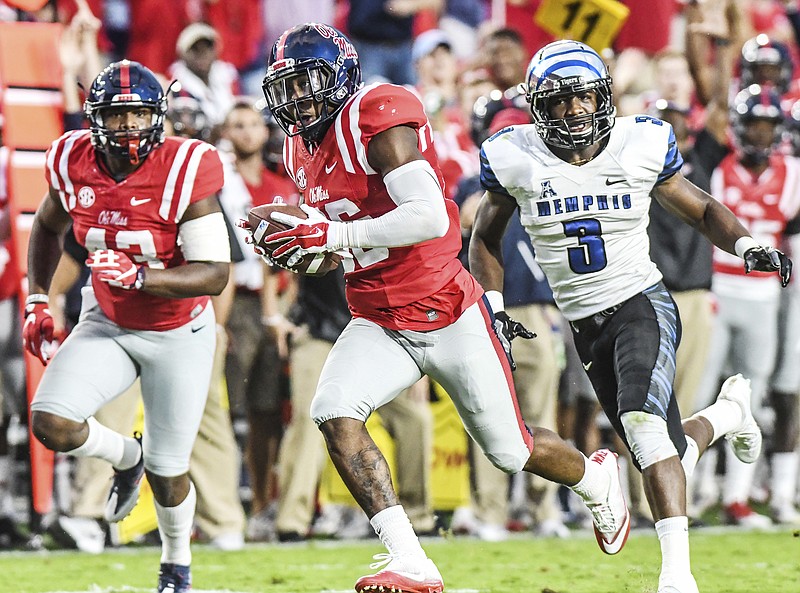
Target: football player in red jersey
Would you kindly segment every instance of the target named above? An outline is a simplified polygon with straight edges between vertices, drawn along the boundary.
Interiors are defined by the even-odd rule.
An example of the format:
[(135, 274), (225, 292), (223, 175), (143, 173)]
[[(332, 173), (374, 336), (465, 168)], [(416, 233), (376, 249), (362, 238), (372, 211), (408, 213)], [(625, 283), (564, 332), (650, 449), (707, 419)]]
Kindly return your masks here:
[[(160, 84), (149, 69), (128, 60), (111, 64), (92, 82), (84, 107), (91, 129), (68, 132), (53, 143), (47, 154), (46, 176), (51, 188), (35, 215), (29, 246), (29, 295), (26, 302), (23, 336), (25, 348), (48, 366), (31, 404), (33, 433), (47, 448), (75, 455), (101, 458), (113, 464), (115, 475), (105, 514), (108, 521), (121, 521), (136, 504), (141, 476), (146, 473), (154, 494), (162, 545), (158, 591), (183, 592), (190, 590), (190, 539), (196, 496), (187, 474), (190, 455), (207, 396), (215, 344), (215, 321), (208, 295), (221, 293), (228, 280), (230, 250), (226, 228), (216, 195), (223, 183), (222, 165), (214, 147), (201, 141), (164, 136), (163, 122), (168, 104)], [(61, 251), (60, 239), (71, 219), (77, 240), (88, 250), (93, 286), (84, 290), (80, 321), (53, 357), (50, 346), (53, 323), (49, 313), (47, 291)], [(101, 406), (126, 390), (140, 376), (145, 412), (144, 439), (125, 437), (99, 424), (92, 416)]]
[[(787, 323), (779, 315), (782, 293), (774, 276), (766, 273), (746, 274), (738, 259), (716, 247), (713, 253), (713, 272), (712, 287), (717, 309), (703, 378), (698, 391), (699, 402), (709, 400), (724, 369), (734, 365), (751, 382), (753, 414), (761, 419), (770, 404), (775, 414), (772, 442), (773, 454), (770, 487), (773, 516), (777, 522), (800, 523), (800, 517), (793, 505), (797, 474), (797, 433), (796, 424), (798, 401), (791, 367), (782, 369), (781, 375), (775, 377), (779, 386), (787, 380), (786, 387), (769, 393), (770, 377), (776, 365), (781, 325)], [(800, 159), (780, 152), (786, 120), (782, 107), (782, 99), (775, 87), (750, 85), (736, 95), (730, 111), (735, 150), (726, 156), (714, 171), (711, 178), (711, 193), (751, 229), (752, 236), (763, 244), (787, 244), (790, 235), (796, 235), (800, 216)], [(755, 512), (747, 502), (755, 480), (755, 468), (729, 455), (726, 460), (726, 471), (722, 501), (728, 520), (735, 524), (750, 527), (771, 526), (770, 518)], [(795, 350), (796, 336), (788, 340), (790, 353)], [(755, 323), (751, 313), (756, 306), (761, 313)], [(791, 354), (792, 366), (796, 366), (796, 354)]]
[(272, 255), (290, 254), (289, 261), (309, 253), (346, 250), (353, 256), (345, 260), (346, 296), (354, 318), (335, 343), (320, 378), (310, 412), (322, 432), (336, 468), (387, 549), (372, 566), (381, 570), (356, 581), (357, 592), (383, 588), (410, 593), (436, 593), (443, 590), (441, 574), (426, 556), (395, 493), (386, 461), (364, 427), (369, 414), (427, 374), (449, 392), (469, 434), (497, 467), (508, 473), (525, 470), (567, 485), (581, 495), (593, 513), (599, 543), (608, 554), (620, 551), (629, 530), (629, 514), (621, 492), (615, 455), (600, 450), (589, 459), (549, 430), (526, 427), (521, 417), (513, 388), (510, 340), (516, 336), (530, 338), (534, 335), (503, 312), (500, 292), (487, 296), (457, 258), (461, 243), (457, 206), (443, 195), (443, 184), (431, 138), (431, 127), (418, 97), (404, 88), (384, 83), (362, 87), (358, 57), (348, 38), (330, 26), (312, 23), (288, 29), (273, 46), (263, 87), (270, 109), (287, 135), (283, 162), (302, 193), (307, 220), (276, 213), (273, 218), (293, 228), (266, 238), (277, 246)]

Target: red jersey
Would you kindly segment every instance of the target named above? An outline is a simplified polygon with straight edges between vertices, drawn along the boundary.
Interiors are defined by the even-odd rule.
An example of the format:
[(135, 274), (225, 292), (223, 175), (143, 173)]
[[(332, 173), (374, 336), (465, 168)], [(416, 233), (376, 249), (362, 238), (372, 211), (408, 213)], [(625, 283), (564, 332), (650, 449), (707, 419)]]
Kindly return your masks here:
[[(53, 143), (47, 153), (46, 179), (58, 193), (63, 207), (72, 217), (75, 237), (89, 252), (107, 248), (124, 252), (135, 262), (163, 270), (186, 264), (186, 260), (177, 244), (179, 223), (189, 205), (213, 195), (220, 190), (223, 182), (222, 166), (215, 148), (204, 142), (169, 136), (162, 145), (152, 151), (138, 169), (117, 183), (99, 164), (87, 129), (67, 133)], [(170, 330), (181, 326), (202, 312), (210, 297), (166, 298), (139, 291), (124, 290), (101, 281), (92, 283), (100, 308), (113, 321), (123, 327), (138, 330)]]
[[(713, 196), (724, 204), (733, 212), (760, 245), (780, 245), (787, 222), (797, 216), (800, 209), (800, 159), (775, 153), (770, 157), (769, 166), (760, 176), (756, 177), (740, 164), (736, 153), (730, 153), (720, 164), (712, 175), (711, 188)], [(714, 290), (728, 295), (741, 297), (745, 295), (758, 299), (778, 294), (778, 276), (774, 273), (754, 272), (746, 276), (741, 258), (715, 247), (713, 259), (714, 273)]]
[(9, 220), (11, 216), (8, 201), (8, 196), (6, 184), (9, 154), (8, 148), (0, 146), (0, 300), (5, 300), (17, 294), (20, 284), (20, 280), (13, 251), (13, 243), (10, 234), (3, 236), (4, 229), (8, 230), (14, 222)]
[[(382, 175), (367, 162), (367, 149), (370, 141), (376, 134), (396, 126), (407, 126), (417, 130), (418, 148), (437, 174), (440, 186), (445, 187), (433, 144), (431, 127), (420, 100), (405, 87), (387, 84), (376, 84), (363, 88), (348, 100), (313, 153), (309, 152), (300, 136), (287, 137), (284, 146), (284, 164), (302, 194), (304, 202), (322, 211), (329, 219), (347, 221), (381, 216), (397, 207), (384, 185)], [(390, 248), (352, 249), (353, 258), (344, 260), (347, 299), (353, 316), (366, 318), (391, 329), (432, 330), (451, 324), (481, 296), (483, 290), (457, 259), (461, 244), (458, 210), (453, 201), (445, 198), (450, 227), (444, 236), (409, 246)]]

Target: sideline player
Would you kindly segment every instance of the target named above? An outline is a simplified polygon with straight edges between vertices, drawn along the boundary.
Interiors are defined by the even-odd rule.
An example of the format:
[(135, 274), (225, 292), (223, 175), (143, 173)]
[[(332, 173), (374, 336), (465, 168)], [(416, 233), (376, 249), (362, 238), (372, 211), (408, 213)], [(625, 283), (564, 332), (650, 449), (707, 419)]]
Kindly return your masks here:
[(369, 415), (427, 374), (449, 392), (469, 434), (496, 466), (508, 473), (525, 470), (572, 487), (592, 511), (598, 543), (608, 554), (621, 550), (630, 528), (630, 517), (621, 492), (615, 455), (604, 449), (587, 458), (551, 431), (525, 426), (519, 412), (511, 378), (510, 340), (517, 335), (533, 336), (498, 307), (493, 309), (479, 285), (457, 259), (461, 241), (457, 207), (444, 196), (427, 117), (417, 96), (397, 85), (379, 84), (362, 87), (358, 57), (349, 40), (331, 26), (309, 23), (289, 29), (274, 43), (263, 87), (271, 111), (288, 136), (284, 149), (285, 166), (303, 194), (308, 220), (279, 214), (272, 217), (294, 228), (266, 238), (277, 246), (274, 257), (289, 253), (289, 260), (311, 253), (348, 249), (353, 257), (345, 259), (346, 295), (353, 318), (336, 342), (324, 366), (310, 413), (320, 428), (336, 468), (389, 552), (376, 556), (378, 573), (358, 579), (355, 590), (383, 589), (413, 593), (436, 593), (443, 590), (442, 578), (433, 562), (427, 558), (397, 497), (386, 462), (364, 426)]
[[(222, 166), (215, 149), (204, 142), (164, 136), (163, 124), (168, 102), (154, 73), (141, 65), (127, 60), (111, 64), (95, 78), (84, 105), (91, 129), (69, 132), (54, 142), (47, 154), (48, 195), (36, 212), (29, 245), (29, 295), (26, 302), (23, 336), (25, 347), (48, 366), (31, 405), (33, 434), (50, 450), (107, 460), (116, 470), (105, 513), (107, 521), (120, 521), (136, 504), (141, 477), (145, 471), (153, 489), (162, 547), (158, 592), (182, 593), (190, 589), (190, 536), (196, 500), (195, 490), (188, 476), (189, 460), (208, 392), (215, 344), (215, 319), (208, 295), (221, 293), (228, 279), (230, 249), (224, 220), (216, 196), (223, 182)], [(48, 288), (61, 252), (60, 240), (71, 218), (77, 240), (88, 250), (93, 286), (84, 290), (80, 321), (52, 359), (47, 342), (52, 340), (53, 321), (48, 310)], [(126, 390), (140, 376), (145, 415), (144, 439), (126, 437), (99, 424), (92, 416), (100, 407)]]
[(579, 355), (609, 420), (628, 446), (642, 475), (663, 553), (658, 593), (697, 593), (697, 586), (690, 570), (685, 482), (708, 445), (725, 435), (740, 460), (753, 463), (761, 449), (761, 434), (750, 412), (750, 383), (739, 375), (726, 380), (715, 403), (682, 423), (673, 390), (675, 352), (682, 333), (677, 309), (650, 257), (646, 231), (651, 194), (668, 210), (696, 228), (717, 246), (744, 259), (745, 270), (778, 271), (784, 286), (790, 281), (791, 261), (779, 251), (758, 245), (728, 209), (685, 179), (680, 172), (682, 161), (671, 125), (650, 116), (615, 117), (610, 77), (600, 55), (583, 43), (559, 40), (544, 47), (533, 56), (527, 71), (527, 97), (535, 123), (503, 129), (482, 144), (482, 184), (487, 191), (477, 213), (470, 249), (470, 269), (488, 291), (502, 288), (503, 266), (499, 248), (507, 221), (517, 208), (560, 308), (570, 323)]

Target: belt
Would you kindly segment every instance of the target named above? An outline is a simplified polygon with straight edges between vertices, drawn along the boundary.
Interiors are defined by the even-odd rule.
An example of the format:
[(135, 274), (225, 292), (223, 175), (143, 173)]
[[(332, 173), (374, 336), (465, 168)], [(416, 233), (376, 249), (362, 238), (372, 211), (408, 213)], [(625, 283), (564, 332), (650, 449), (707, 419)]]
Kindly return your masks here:
[(571, 326), (576, 333), (583, 333), (598, 332), (610, 317), (626, 304), (627, 300), (592, 315), (588, 317), (570, 322)]

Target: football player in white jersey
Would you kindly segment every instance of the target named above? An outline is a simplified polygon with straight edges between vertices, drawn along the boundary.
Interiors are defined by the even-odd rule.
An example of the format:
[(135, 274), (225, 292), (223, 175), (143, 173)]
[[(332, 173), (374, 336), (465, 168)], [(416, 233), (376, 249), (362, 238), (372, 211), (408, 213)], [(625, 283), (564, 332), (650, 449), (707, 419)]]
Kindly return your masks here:
[(649, 116), (615, 117), (610, 77), (600, 55), (584, 44), (569, 40), (553, 42), (536, 52), (527, 69), (526, 94), (535, 123), (503, 129), (483, 143), (481, 179), (486, 191), (475, 220), (470, 250), (470, 269), (490, 295), (503, 287), (503, 264), (500, 255), (501, 239), (508, 219), (517, 207), (536, 251), (536, 258), (549, 279), (558, 306), (570, 322), (578, 351), (605, 413), (630, 450), (644, 480), (646, 494), (655, 520), (663, 557), (658, 593), (696, 593), (698, 589), (690, 569), (685, 484), (703, 450), (725, 435), (742, 461), (755, 462), (761, 448), (761, 434), (750, 413), (750, 384), (739, 375), (726, 380), (715, 403), (682, 423), (673, 391), (675, 352), (682, 333), (677, 308), (661, 281), (661, 274), (649, 257), (648, 212), (652, 195), (667, 209), (705, 234), (715, 245), (744, 259), (745, 270), (778, 271), (784, 286), (790, 280), (791, 262), (783, 253), (755, 242), (731, 211), (685, 179), (680, 171), (682, 161), (670, 124)]

